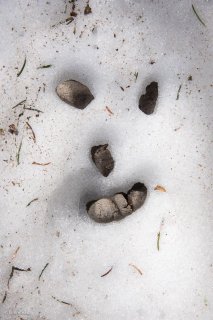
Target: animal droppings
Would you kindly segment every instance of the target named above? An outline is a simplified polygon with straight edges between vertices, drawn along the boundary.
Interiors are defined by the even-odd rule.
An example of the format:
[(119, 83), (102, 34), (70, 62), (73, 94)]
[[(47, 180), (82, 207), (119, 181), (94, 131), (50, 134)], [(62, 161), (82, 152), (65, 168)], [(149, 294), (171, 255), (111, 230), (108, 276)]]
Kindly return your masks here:
[(156, 82), (151, 82), (146, 88), (146, 93), (142, 95), (141, 96), (139, 100), (139, 109), (145, 113), (145, 114), (149, 115), (153, 113), (155, 108), (158, 96), (158, 83)]
[(88, 87), (77, 81), (73, 80), (68, 80), (59, 84), (56, 88), (56, 92), (60, 98), (62, 100), (72, 106), (79, 109), (83, 109), (87, 107), (88, 105), (94, 98)]
[(104, 144), (106, 145), (93, 146), (91, 149), (91, 153), (92, 159), (100, 173), (105, 177), (106, 177), (110, 174), (114, 167), (114, 161), (112, 157), (111, 153), (108, 149), (108, 144)]
[(147, 194), (147, 189), (144, 184), (140, 183), (134, 184), (132, 188), (126, 193), (128, 194), (122, 193), (117, 193), (113, 196), (109, 197), (105, 197), (100, 199), (89, 202), (86, 206), (88, 214), (94, 221), (101, 223), (106, 223), (111, 222), (116, 220), (120, 220), (131, 214), (138, 209), (144, 204)]

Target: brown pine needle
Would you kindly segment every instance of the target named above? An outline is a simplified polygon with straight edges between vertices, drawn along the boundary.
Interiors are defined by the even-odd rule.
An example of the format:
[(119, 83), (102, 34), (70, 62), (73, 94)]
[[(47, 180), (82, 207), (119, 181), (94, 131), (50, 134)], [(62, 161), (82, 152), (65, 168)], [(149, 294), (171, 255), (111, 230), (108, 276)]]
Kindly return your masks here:
[(11, 108), (13, 109), (19, 106), (20, 105), (21, 105), (25, 102), (26, 102), (27, 99), (25, 99), (21, 101)]
[(180, 91), (182, 86), (182, 84), (181, 84), (178, 89), (177, 94), (176, 100), (179, 100)]
[(131, 266), (141, 275), (143, 275), (142, 271), (136, 266), (133, 264), (129, 264), (129, 266)]
[(160, 248), (160, 235), (161, 237), (160, 231), (157, 235), (157, 249), (159, 252)]
[(40, 280), (41, 277), (43, 273), (49, 264), (50, 263), (46, 263), (46, 264), (42, 270), (38, 278)]
[(56, 297), (52, 296), (52, 298), (58, 302), (59, 302), (66, 305), (72, 306), (72, 304), (64, 301), (62, 300), (57, 299)]
[(7, 283), (8, 288), (9, 288), (10, 280), (12, 279), (14, 272), (14, 271), (18, 271), (25, 272), (31, 271), (31, 268), (23, 269), (13, 266), (12, 265), (12, 269)]
[(44, 163), (34, 162), (36, 161), (32, 162), (33, 165), (46, 166), (52, 163), (50, 162)]
[(20, 163), (20, 154), (22, 146), (22, 141), (21, 141), (19, 146), (18, 151), (16, 155), (17, 165), (21, 164)]
[(20, 248), (21, 247), (17, 247), (17, 248), (13, 254), (11, 260), (15, 259), (16, 256)]
[(105, 277), (107, 275), (112, 271), (113, 267), (111, 267), (107, 272), (101, 275), (101, 277)]
[(193, 11), (198, 19), (201, 23), (202, 25), (206, 27), (205, 23), (204, 23), (196, 11), (196, 10), (193, 4), (192, 3), (192, 7)]
[(26, 206), (27, 207), (31, 205), (31, 203), (32, 203), (38, 200), (38, 198), (35, 198), (29, 202)]
[(108, 106), (106, 106), (106, 109), (110, 115), (114, 115), (114, 114)]
[(26, 123), (27, 127), (31, 130), (33, 138), (34, 143), (36, 143), (36, 137), (34, 132), (31, 126), (27, 121)]
[(26, 63), (26, 58), (25, 56), (24, 62), (21, 69), (17, 74), (17, 77), (19, 77), (23, 71), (25, 67)]

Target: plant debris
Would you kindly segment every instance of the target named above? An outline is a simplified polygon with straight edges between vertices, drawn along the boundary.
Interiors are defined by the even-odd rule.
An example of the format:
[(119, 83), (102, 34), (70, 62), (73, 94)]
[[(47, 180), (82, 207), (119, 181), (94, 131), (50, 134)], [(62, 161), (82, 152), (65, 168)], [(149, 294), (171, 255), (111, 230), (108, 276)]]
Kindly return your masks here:
[(159, 252), (160, 248), (160, 242), (161, 234), (161, 230), (164, 224), (164, 218), (163, 218), (160, 225), (160, 229), (157, 235), (157, 249)]
[(31, 203), (32, 203), (38, 200), (38, 198), (35, 198), (29, 202), (26, 206), (27, 207), (31, 205)]
[(176, 100), (179, 100), (180, 91), (182, 86), (182, 84), (181, 84), (178, 89)]
[(188, 77), (188, 81), (192, 81), (192, 76), (190, 74)]
[(161, 234), (162, 233), (158, 232), (157, 237), (157, 249), (159, 252), (160, 248), (160, 238)]
[(21, 105), (27, 101), (27, 99), (26, 99), (22, 100), (22, 101), (18, 103), (14, 106), (11, 108), (13, 109), (19, 106), (20, 105)]
[(25, 67), (26, 63), (26, 58), (25, 56), (24, 62), (21, 69), (17, 74), (17, 77), (19, 77), (23, 71)]
[(146, 88), (146, 93), (141, 95), (140, 99), (139, 100), (139, 109), (146, 114), (149, 115), (153, 113), (155, 108), (158, 97), (158, 83), (156, 82), (151, 82)]
[(68, 80), (59, 84), (56, 89), (56, 93), (57, 93), (60, 99), (72, 106), (79, 109), (83, 109), (87, 107), (88, 105), (94, 98), (88, 87), (77, 81), (73, 80)]
[(4, 129), (0, 128), (0, 135), (4, 136), (3, 135), (5, 134)]
[(9, 287), (10, 281), (12, 278), (14, 274), (14, 271), (18, 271), (25, 272), (31, 271), (31, 268), (23, 269), (13, 266), (12, 265), (12, 269), (7, 283), (8, 289)]
[(136, 83), (138, 76), (138, 72), (136, 72), (134, 73), (135, 81)]
[(134, 184), (132, 188), (126, 194), (122, 192), (121, 193), (117, 193), (113, 196), (107, 198), (103, 198), (96, 200), (91, 201), (87, 203), (86, 208), (89, 216), (95, 221), (101, 223), (106, 223), (111, 222), (115, 220), (120, 220), (131, 214), (135, 211), (142, 206), (145, 201), (147, 194), (147, 189), (145, 185), (139, 182)]
[(66, 305), (73, 306), (71, 303), (66, 302), (62, 300), (57, 299), (56, 297), (52, 296), (52, 298), (58, 302), (59, 302)]
[(163, 186), (157, 185), (156, 186), (154, 189), (154, 190), (162, 192), (166, 192), (166, 190)]
[(100, 276), (100, 277), (104, 277), (110, 273), (112, 271), (113, 267), (113, 265), (108, 271)]
[(92, 10), (90, 6), (89, 7), (89, 2), (88, 2), (84, 10), (84, 15), (86, 15), (92, 13)]
[(17, 165), (21, 164), (20, 163), (20, 154), (22, 146), (22, 141), (21, 141), (19, 146), (18, 151), (16, 155)]
[(105, 177), (106, 177), (110, 174), (114, 167), (114, 161), (112, 157), (111, 153), (108, 149), (108, 144), (104, 144), (106, 145), (93, 146), (91, 149), (91, 153), (92, 159), (100, 173)]
[(114, 115), (114, 114), (108, 106), (106, 106), (106, 109), (110, 115), (110, 116), (113, 115)]
[(15, 259), (16, 256), (20, 248), (19, 245), (12, 256), (11, 260)]
[(34, 132), (31, 126), (27, 121), (26, 123), (27, 127), (31, 130), (33, 138), (34, 143), (36, 143), (36, 137)]
[(9, 125), (9, 127), (8, 132), (12, 134), (18, 135), (18, 130), (14, 124), (13, 124)]
[(49, 264), (50, 263), (46, 263), (46, 264), (42, 270), (38, 278), (40, 280), (41, 277), (43, 273)]
[(48, 64), (50, 65), (42, 65), (36, 68), (39, 69), (44, 69), (52, 67), (52, 64)]
[(2, 303), (3, 304), (4, 303), (7, 297), (7, 292), (6, 290), (3, 298)]
[(196, 11), (196, 10), (193, 4), (192, 3), (192, 7), (193, 11), (198, 19), (201, 23), (202, 25), (206, 27), (205, 23), (204, 23)]
[(136, 270), (137, 270), (137, 272), (141, 275), (143, 275), (142, 271), (136, 266), (133, 264), (128, 264), (131, 266)]
[(29, 107), (24, 107), (24, 110), (34, 111), (40, 113), (44, 113), (44, 112), (38, 109), (33, 108)]
[(51, 164), (51, 162), (43, 163), (41, 163), (33, 161), (32, 163), (33, 165), (46, 166), (50, 164)]

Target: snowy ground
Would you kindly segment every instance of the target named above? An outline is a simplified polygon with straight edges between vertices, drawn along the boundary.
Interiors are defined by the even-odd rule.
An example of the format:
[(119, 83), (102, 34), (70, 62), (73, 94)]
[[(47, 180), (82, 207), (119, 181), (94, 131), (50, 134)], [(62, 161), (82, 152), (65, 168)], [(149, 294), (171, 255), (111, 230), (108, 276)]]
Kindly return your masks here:
[[(69, 320), (73, 319), (92, 320), (195, 320), (212, 320), (213, 300), (212, 277), (213, 273), (212, 152), (212, 71), (213, 1), (194, 0), (193, 4), (206, 26), (199, 21), (192, 9), (192, 2), (188, 0), (138, 0), (90, 1), (91, 14), (84, 15), (85, 1), (76, 1), (76, 16), (70, 24), (61, 23), (70, 15), (72, 4), (67, 1), (55, 1), (28, 0), (10, 1), (0, 0), (0, 74), (1, 108), (0, 112), (1, 176), (0, 211), (0, 320)], [(148, 188), (148, 197), (143, 207), (122, 221), (103, 225), (93, 222), (85, 212), (85, 201), (117, 191), (127, 191), (137, 181), (144, 182)], [(83, 111), (71, 107), (60, 100), (55, 93), (55, 88), (59, 81), (74, 79), (88, 85), (95, 97), (91, 104)], [(116, 164), (113, 173), (107, 178), (101, 176), (92, 163), (89, 152), (92, 145), (109, 143)], [(138, 99), (151, 81), (159, 81), (159, 98), (154, 114), (147, 116), (138, 109)], [(44, 113), (23, 109), (24, 104), (13, 109), (16, 104), (25, 99), (25, 107), (39, 109)], [(15, 271), (9, 282), (12, 266), (23, 269), (32, 268), (29, 272)], [(17, 136), (8, 132), (10, 124), (15, 124), (19, 132)], [(153, 190), (157, 183), (167, 189), (165, 193)], [(26, 64), (21, 76), (17, 76), (26, 56)], [(33, 161), (50, 164), (45, 166), (33, 165)], [(50, 65), (49, 69), (38, 69), (39, 65)], [(19, 165), (16, 157), (21, 142)], [(157, 247), (157, 236), (160, 231), (159, 251)], [(30, 124), (35, 134), (35, 139), (26, 122)], [(48, 262), (47, 266), (39, 280), (39, 275)], [(176, 94), (181, 84), (179, 99)], [(106, 110), (106, 106), (112, 110), (112, 115)], [(101, 276), (112, 268), (111, 272), (105, 276)], [(28, 206), (29, 201), (38, 198)]]

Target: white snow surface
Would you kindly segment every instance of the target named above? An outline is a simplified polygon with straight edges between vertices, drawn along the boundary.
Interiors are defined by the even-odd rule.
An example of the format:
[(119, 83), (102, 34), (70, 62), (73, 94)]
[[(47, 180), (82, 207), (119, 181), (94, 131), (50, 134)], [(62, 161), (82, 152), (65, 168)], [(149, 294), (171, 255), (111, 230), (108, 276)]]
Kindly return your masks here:
[[(0, 0), (0, 74), (1, 108), (0, 112), (1, 144), (0, 162), (1, 178), (0, 189), (0, 320), (69, 320), (73, 319), (90, 320), (195, 320), (213, 320), (213, 251), (212, 160), (213, 156), (212, 111), (212, 76), (213, 2), (201, 0), (140, 0), (90, 1), (91, 14), (84, 15), (85, 1), (76, 1), (76, 16), (70, 24), (62, 23), (70, 14), (73, 5), (67, 1), (55, 1), (27, 0), (11, 1)], [(127, 191), (134, 183), (141, 181), (148, 187), (148, 196), (143, 207), (122, 221), (105, 224), (94, 223), (87, 215), (84, 205), (87, 201), (119, 191)], [(70, 79), (78, 80), (89, 87), (95, 98), (84, 110), (75, 109), (59, 99), (54, 90), (58, 83)], [(102, 177), (90, 159), (90, 148), (94, 145), (108, 143), (115, 161), (115, 168), (107, 178)], [(151, 80), (159, 83), (159, 96), (155, 112), (148, 116), (138, 109), (139, 98)], [(25, 108), (35, 108), (44, 112), (38, 115), (34, 110), (23, 110), (24, 104), (13, 109), (16, 104), (25, 99)], [(32, 268), (29, 272), (15, 271), (8, 284), (12, 266), (23, 269)], [(18, 136), (7, 132), (12, 123), (18, 128)], [(201, 24), (192, 9), (192, 3), (205, 25)], [(26, 56), (26, 64), (21, 76), (17, 76)], [(154, 190), (156, 185), (164, 186), (166, 193)], [(36, 142), (26, 123), (30, 124), (35, 134)], [(34, 165), (33, 161), (50, 164), (44, 166)], [(21, 141), (19, 164), (17, 164), (17, 154)], [(45, 69), (38, 69), (39, 65), (53, 65)], [(39, 279), (39, 275), (47, 262), (48, 265)], [(159, 250), (156, 241), (160, 231)], [(175, 100), (180, 86), (179, 100)], [(38, 198), (28, 206), (29, 201)], [(101, 278), (111, 268), (111, 272)], [(113, 114), (106, 110), (107, 105)]]

